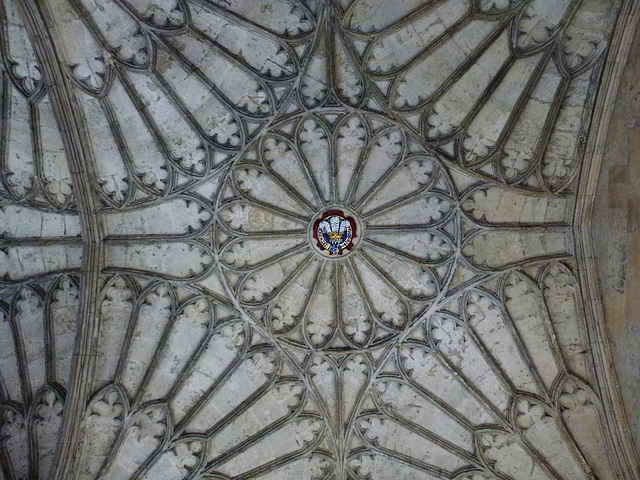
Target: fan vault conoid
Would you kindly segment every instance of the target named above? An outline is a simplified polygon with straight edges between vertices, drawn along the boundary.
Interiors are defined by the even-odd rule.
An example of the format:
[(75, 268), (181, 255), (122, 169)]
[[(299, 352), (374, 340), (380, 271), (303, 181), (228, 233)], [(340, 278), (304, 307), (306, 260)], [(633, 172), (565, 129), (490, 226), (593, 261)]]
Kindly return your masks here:
[(591, 313), (588, 252), (580, 217), (584, 197), (581, 166), (591, 158), (588, 136), (599, 95), (618, 80), (606, 58), (622, 51), (638, 5), (631, 1), (589, 0), (363, 0), (1, 0), (0, 29), (2, 44), (0, 234), (0, 478), (345, 480), (640, 479), (601, 324)]

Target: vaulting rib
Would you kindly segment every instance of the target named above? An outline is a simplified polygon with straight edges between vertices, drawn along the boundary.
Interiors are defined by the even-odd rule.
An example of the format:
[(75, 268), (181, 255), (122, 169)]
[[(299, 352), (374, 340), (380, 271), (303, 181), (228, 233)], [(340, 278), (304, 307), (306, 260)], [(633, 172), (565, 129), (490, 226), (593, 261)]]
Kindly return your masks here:
[[(618, 406), (605, 386), (610, 379), (585, 311), (583, 259), (576, 252), (574, 215), (581, 164), (598, 85), (619, 12), (629, 8), (630, 0), (402, 0), (391, 6), (384, 0), (46, 0), (42, 2), (3, 0), (0, 21), (2, 46), (0, 232), (0, 478), (295, 480), (457, 479), (637, 479)], [(316, 224), (331, 216), (346, 227), (321, 243)]]

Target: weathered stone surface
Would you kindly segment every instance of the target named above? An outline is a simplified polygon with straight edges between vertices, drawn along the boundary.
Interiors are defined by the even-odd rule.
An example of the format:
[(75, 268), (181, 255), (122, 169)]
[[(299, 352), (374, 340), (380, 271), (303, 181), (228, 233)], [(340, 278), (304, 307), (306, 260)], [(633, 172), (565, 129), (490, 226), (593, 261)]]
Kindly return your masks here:
[[(639, 479), (617, 398), (611, 395), (609, 366), (586, 312), (592, 299), (583, 296), (583, 265), (574, 217), (583, 158), (599, 82), (621, 10), (627, 12), (631, 1), (583, 0), (399, 0), (208, 0), (3, 0), (0, 16), (2, 133), (0, 148), (0, 478), (288, 480), (489, 479)], [(622, 342), (613, 329), (619, 356), (633, 344)], [(620, 373), (632, 368), (632, 359), (619, 364)]]
[(595, 251), (607, 322), (616, 368), (636, 444), (640, 446), (640, 418), (634, 413), (640, 411), (640, 388), (637, 381), (640, 370), (640, 308), (638, 292), (640, 285), (640, 244), (638, 238), (640, 219), (638, 204), (640, 190), (637, 179), (640, 174), (640, 87), (637, 80), (640, 70), (640, 32), (636, 32), (624, 73), (620, 83), (620, 88), (613, 112), (603, 158), (596, 200), (593, 224)]

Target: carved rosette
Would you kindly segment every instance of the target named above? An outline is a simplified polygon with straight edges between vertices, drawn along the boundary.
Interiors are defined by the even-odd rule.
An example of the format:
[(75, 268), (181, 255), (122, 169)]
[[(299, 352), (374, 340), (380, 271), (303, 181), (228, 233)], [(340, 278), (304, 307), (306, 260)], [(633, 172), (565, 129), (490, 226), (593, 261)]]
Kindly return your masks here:
[(445, 292), (455, 262), (458, 226), (452, 183), (439, 161), (425, 152), (401, 130), (370, 114), (355, 114), (338, 118), (328, 111), (319, 114), (298, 116), (273, 128), (230, 170), (218, 200), (218, 249), (221, 267), (240, 305), (249, 311), (264, 313), (270, 330), (283, 341), (306, 348), (335, 350), (368, 347), (387, 341), (403, 331)]

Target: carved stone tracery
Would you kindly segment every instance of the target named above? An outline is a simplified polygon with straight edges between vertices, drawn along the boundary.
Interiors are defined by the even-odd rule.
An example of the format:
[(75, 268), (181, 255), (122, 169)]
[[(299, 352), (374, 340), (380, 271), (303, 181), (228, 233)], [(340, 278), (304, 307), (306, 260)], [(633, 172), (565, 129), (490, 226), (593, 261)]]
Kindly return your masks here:
[(2, 0), (1, 24), (3, 133), (1, 142), (0, 241), (0, 459), (2, 478), (341, 479), (638, 479), (617, 406), (607, 385), (608, 372), (584, 312), (589, 299), (582, 296), (582, 262), (575, 250), (574, 212), (581, 164), (598, 84), (622, 2), (555, 0), (403, 0), (391, 7), (382, 0), (170, 0), (50, 0), (23, 4)]

